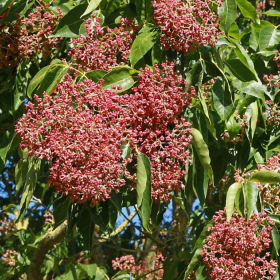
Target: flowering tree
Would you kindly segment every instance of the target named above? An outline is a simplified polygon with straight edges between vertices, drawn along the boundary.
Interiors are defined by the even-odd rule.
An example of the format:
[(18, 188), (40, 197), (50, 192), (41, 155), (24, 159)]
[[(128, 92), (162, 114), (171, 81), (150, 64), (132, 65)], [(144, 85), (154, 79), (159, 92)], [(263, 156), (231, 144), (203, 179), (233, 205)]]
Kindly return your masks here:
[(280, 29), (280, 5), (277, 1), (235, 0), (92, 0), (66, 1), (62, 0), (2, 0), (0, 4), (0, 136), (0, 206), (0, 279), (97, 279), (162, 279), (166, 280), (207, 279), (235, 280), (279, 279), (280, 215)]

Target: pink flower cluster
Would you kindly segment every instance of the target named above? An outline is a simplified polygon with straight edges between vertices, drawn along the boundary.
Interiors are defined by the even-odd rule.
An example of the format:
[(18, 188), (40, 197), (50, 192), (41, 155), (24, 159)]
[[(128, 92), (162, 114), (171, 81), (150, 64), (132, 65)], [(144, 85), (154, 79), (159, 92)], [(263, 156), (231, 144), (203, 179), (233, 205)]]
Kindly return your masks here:
[(42, 55), (43, 60), (53, 55), (55, 49), (57, 49), (62, 39), (60, 38), (50, 38), (49, 35), (54, 31), (57, 26), (58, 22), (63, 16), (62, 12), (59, 9), (57, 13), (52, 12), (49, 8), (50, 5), (42, 2), (42, 6), (38, 6), (25, 17), (16, 19), (16, 22), (10, 23), (3, 23), (0, 27), (0, 69), (6, 66), (15, 67), (23, 58), (29, 58), (35, 55)]
[(131, 136), (132, 145), (137, 146), (139, 152), (145, 153), (150, 158), (152, 169), (152, 196), (155, 201), (163, 200), (166, 201), (171, 198), (170, 190), (178, 191), (185, 188), (181, 180), (185, 174), (183, 166), (188, 163), (189, 153), (188, 147), (192, 138), (190, 124), (185, 118), (180, 116), (184, 108), (190, 104), (195, 92), (192, 87), (188, 93), (184, 89), (186, 82), (178, 72), (174, 71), (175, 63), (163, 63), (160, 69), (156, 64), (153, 71), (147, 67), (138, 76), (138, 85), (132, 89), (134, 94), (124, 96), (128, 108), (130, 113), (130, 124), (132, 129)]
[[(267, 82), (267, 87), (270, 88), (275, 87), (275, 88), (280, 86), (280, 54), (278, 50), (276, 50), (276, 54), (273, 59), (273, 61), (276, 61), (278, 70), (277, 73), (277, 75), (275, 76), (272, 74), (268, 75), (264, 75), (263, 78), (264, 81)], [(280, 91), (279, 88), (277, 92), (279, 92)]]
[(15, 222), (15, 220), (11, 220), (7, 218), (9, 217), (4, 217), (3, 220), (0, 220), (0, 237), (3, 238), (10, 237), (8, 236), (16, 232), (17, 230)]
[(274, 126), (272, 127), (279, 126), (280, 124), (280, 105), (277, 103), (275, 103), (271, 100), (267, 100), (266, 103), (268, 107), (268, 112), (269, 113), (265, 112), (263, 114), (266, 118), (267, 125), (270, 126)]
[(171, 48), (177, 51), (181, 51), (186, 55), (192, 50), (196, 50), (201, 45), (214, 44), (219, 33), (218, 15), (211, 9), (213, 3), (221, 5), (221, 1), (203, 0), (193, 0), (189, 1), (179, 0), (153, 0), (154, 13), (154, 17), (158, 26), (159, 26), (162, 32), (160, 39), (163, 46), (167, 51), (170, 47)]
[(7, 265), (12, 267), (16, 266), (17, 260), (17, 258), (18, 252), (14, 250), (7, 249), (5, 253), (3, 254), (2, 261)]
[(132, 43), (133, 37), (132, 31), (136, 28), (132, 23), (132, 20), (125, 18), (121, 18), (121, 26), (112, 29), (108, 27), (101, 27), (100, 22), (101, 19), (92, 14), (93, 19), (87, 19), (85, 22), (85, 28), (88, 35), (81, 35), (76, 39), (74, 39), (70, 42), (74, 45), (69, 52), (68, 55), (72, 57), (75, 66), (85, 71), (100, 69), (107, 71), (116, 66), (124, 64), (128, 61), (128, 57), (130, 53), (130, 48)]
[(97, 84), (89, 79), (74, 85), (71, 77), (67, 76), (65, 81), (59, 84), (51, 97), (45, 94), (43, 98), (36, 96), (34, 98), (38, 104), (28, 103), (26, 116), (20, 119), (16, 127), (16, 132), (22, 139), (20, 147), (23, 149), (27, 148), (32, 155), (49, 160), (52, 164), (49, 177), (51, 186), (55, 187), (57, 191), (70, 196), (72, 200), (76, 200), (82, 203), (88, 200), (93, 204), (108, 198), (112, 189), (116, 189), (124, 185), (125, 181), (121, 178), (125, 170), (125, 161), (121, 161), (121, 144), (123, 140), (123, 130), (128, 119), (127, 110), (120, 106), (119, 97), (115, 92), (102, 89), (102, 84)]
[(214, 226), (209, 228), (210, 234), (206, 239), (206, 243), (203, 247), (202, 256), (210, 279), (220, 280), (249, 279), (253, 280), (262, 279), (271, 279), (276, 272), (277, 263), (273, 260), (269, 260), (270, 253), (265, 251), (269, 248), (271, 242), (270, 235), (273, 223), (265, 213), (259, 213), (259, 216), (253, 215), (248, 221), (237, 214), (233, 214), (231, 220), (227, 221), (225, 211), (219, 210), (213, 218), (214, 220)]
[(135, 257), (133, 255), (129, 255), (123, 256), (112, 261), (112, 266), (114, 270), (120, 269), (121, 270), (128, 270), (132, 272), (134, 274), (138, 276), (143, 276), (144, 279), (154, 279), (152, 280), (162, 279), (164, 272), (163, 267), (163, 263), (165, 259), (161, 252), (157, 252), (154, 259), (152, 264), (151, 267), (147, 267), (146, 262), (141, 260), (136, 263)]
[[(189, 94), (184, 88), (186, 84), (181, 75), (174, 70), (174, 63), (164, 63), (159, 68), (156, 64), (153, 71), (149, 68), (142, 69), (142, 73), (139, 74), (138, 85), (132, 89), (132, 94), (127, 93), (121, 96), (110, 90), (102, 90), (102, 82), (98, 84), (88, 80), (73, 85), (73, 81), (70, 76), (58, 86), (52, 96), (34, 97), (38, 105), (28, 103), (26, 116), (20, 119), (16, 127), (16, 133), (22, 138), (21, 149), (28, 148), (30, 155), (35, 155), (41, 159), (45, 158), (51, 162), (50, 177), (51, 184), (58, 191), (70, 196), (74, 200), (81, 202), (89, 200), (94, 204), (109, 198), (112, 189), (117, 190), (126, 183), (124, 178), (133, 179), (135, 175), (126, 170), (126, 164), (136, 158), (137, 150), (145, 154), (150, 158), (152, 169), (152, 195), (155, 201), (170, 199), (172, 190), (177, 191), (183, 188), (182, 178), (185, 174), (184, 165), (188, 163), (189, 153), (188, 147), (191, 140), (191, 124), (184, 118), (180, 116), (184, 108), (189, 105), (194, 94), (193, 90)], [(121, 159), (121, 143), (129, 143), (133, 151), (132, 156), (126, 160)]]

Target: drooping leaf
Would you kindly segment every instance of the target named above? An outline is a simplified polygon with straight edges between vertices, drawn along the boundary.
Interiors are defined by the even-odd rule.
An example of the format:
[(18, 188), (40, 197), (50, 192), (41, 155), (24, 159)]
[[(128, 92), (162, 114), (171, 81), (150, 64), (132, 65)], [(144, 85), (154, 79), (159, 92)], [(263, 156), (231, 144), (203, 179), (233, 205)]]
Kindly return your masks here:
[(260, 30), (259, 43), (260, 50), (263, 50), (267, 48), (267, 47), (274, 46), (274, 45), (279, 43), (280, 41), (280, 31), (274, 27), (270, 26), (265, 26)]
[(221, 26), (221, 29), (226, 32), (227, 34), (231, 26), (235, 21), (237, 17), (237, 6), (235, 0), (226, 0), (222, 3), (222, 7), (220, 8), (219, 9), (219, 16), (221, 16), (220, 22)]
[(259, 22), (259, 20), (257, 12), (255, 8), (249, 1), (245, 0), (236, 0), (236, 2), (241, 12), (244, 17), (252, 19), (255, 22)]
[(263, 14), (268, 15), (266, 16), (280, 17), (280, 11), (278, 10), (271, 9), (262, 13)]
[(210, 163), (211, 162), (209, 154), (209, 150), (205, 142), (204, 142), (202, 134), (196, 129), (194, 128), (192, 128), (192, 135), (193, 139), (192, 142), (197, 154), (200, 161), (205, 170), (209, 177), (212, 182), (214, 182), (213, 172)]
[(253, 139), (256, 129), (257, 125), (258, 117), (258, 104), (256, 100), (253, 104), (252, 102), (252, 115), (250, 121), (251, 135), (251, 139)]
[(90, 0), (90, 1), (85, 11), (81, 16), (82, 17), (92, 12), (97, 8), (101, 1), (102, 0)]
[(274, 225), (272, 230), (271, 233), (273, 243), (277, 256), (279, 256), (279, 255), (278, 251), (279, 253), (280, 243), (280, 237), (279, 233), (278, 228)]
[(43, 67), (33, 78), (29, 84), (29, 85), (27, 89), (27, 95), (30, 99), (32, 97), (32, 93), (45, 77), (51, 66), (52, 65), (48, 65), (48, 66)]
[(68, 211), (69, 206), (70, 202), (69, 198), (61, 197), (54, 202), (53, 207), (53, 214), (55, 222), (54, 228), (55, 226), (55, 228), (65, 221), (67, 219)]
[(53, 37), (58, 37), (75, 38), (79, 36), (80, 32), (81, 25), (82, 25), (84, 21), (81, 17), (88, 6), (87, 3), (85, 3), (79, 5), (75, 7), (66, 14), (60, 21), (56, 29), (53, 33)]
[(1, 159), (3, 164), (5, 164), (6, 160), (6, 157), (12, 145), (15, 136), (13, 132), (7, 131), (6, 132), (2, 134), (2, 138), (0, 144), (0, 159)]
[(238, 43), (238, 41), (233, 38), (230, 39), (231, 42), (235, 47), (234, 51), (239, 60), (255, 75), (256, 80), (258, 80), (258, 76), (255, 70), (253, 61), (252, 60), (245, 50), (242, 45)]
[(25, 212), (27, 209), (29, 205), (31, 199), (34, 192), (37, 181), (39, 174), (41, 163), (38, 159), (34, 157), (30, 157), (28, 160), (28, 169), (24, 186), (20, 203), (19, 212), (17, 219), (17, 221), (21, 221), (23, 219)]
[(15, 177), (16, 189), (16, 193), (17, 195), (20, 190), (22, 186), (23, 187), (26, 180), (26, 176), (28, 169), (28, 162), (25, 158), (25, 160), (20, 160), (17, 164), (15, 170)]
[(152, 48), (156, 41), (155, 38), (156, 32), (153, 27), (149, 25), (145, 25), (140, 31), (136, 38), (135, 39), (132, 45), (130, 55), (130, 59), (132, 67)]
[(179, 263), (179, 261), (177, 260), (170, 260), (169, 258), (165, 260), (163, 264), (163, 268), (164, 272), (162, 280), (171, 280), (176, 279), (177, 273), (177, 267)]
[(112, 85), (114, 87), (122, 86), (120, 90), (114, 90), (118, 93), (125, 91), (130, 88), (134, 85), (134, 81), (127, 67), (116, 67), (110, 72), (104, 76), (103, 77), (104, 81), (103, 88), (106, 89), (112, 89)]
[(252, 175), (250, 180), (256, 182), (258, 182), (264, 184), (268, 183), (269, 184), (275, 184), (280, 183), (280, 173), (275, 172), (266, 170), (261, 170), (259, 171), (255, 171), (253, 175)]
[(202, 260), (201, 254), (202, 252), (202, 247), (199, 247), (195, 252), (189, 264), (188, 265), (187, 269), (184, 276), (184, 280), (194, 269)]
[(256, 206), (259, 192), (258, 191), (258, 187), (255, 183), (248, 181), (245, 187), (245, 192), (246, 196), (245, 200), (246, 202), (247, 216), (247, 220), (248, 218), (249, 220), (253, 213), (257, 211), (257, 207)]
[(149, 221), (151, 213), (152, 206), (151, 189), (151, 166), (149, 158), (144, 154), (142, 153), (138, 153), (137, 158), (137, 184), (136, 188), (137, 192), (137, 205), (140, 209), (141, 218), (142, 218), (143, 225), (148, 231), (149, 229)]
[(85, 73), (86, 78), (90, 79), (97, 83), (98, 83), (100, 79), (102, 79), (107, 73), (108, 75), (108, 72), (104, 70), (93, 70)]
[[(90, 253), (92, 249), (93, 235), (95, 225), (91, 217), (90, 213), (86, 207), (83, 211), (82, 211), (80, 220), (77, 223), (77, 227), (79, 232), (82, 236), (83, 249), (89, 251)], [(90, 271), (89, 271), (87, 272), (94, 273)]]
[(59, 60), (55, 60), (57, 61), (53, 61), (53, 62), (43, 78), (37, 90), (36, 89), (36, 93), (38, 96), (42, 96), (45, 90), (48, 95), (52, 93), (56, 86), (61, 80), (67, 72), (69, 68), (69, 65)]
[(231, 114), (233, 107), (232, 101), (231, 100), (231, 96), (229, 92), (227, 91), (223, 85), (223, 82), (219, 79), (218, 78), (215, 82), (214, 86), (212, 88), (213, 103), (214, 107), (222, 120), (225, 120)]
[(234, 76), (238, 78), (241, 81), (246, 82), (254, 80), (257, 80), (255, 74), (245, 65), (238, 59), (233, 59), (225, 61), (225, 63), (228, 67)]
[(194, 148), (193, 153), (193, 163), (192, 182), (192, 187), (194, 192), (196, 196), (199, 200), (201, 205), (203, 205), (207, 196), (208, 188), (209, 176), (208, 176), (206, 171), (201, 163), (197, 154), (196, 150)]
[(240, 183), (233, 183), (229, 188), (226, 197), (226, 213), (228, 222), (230, 220), (232, 215), (234, 211), (235, 200), (237, 192), (242, 188), (240, 187), (242, 187)]

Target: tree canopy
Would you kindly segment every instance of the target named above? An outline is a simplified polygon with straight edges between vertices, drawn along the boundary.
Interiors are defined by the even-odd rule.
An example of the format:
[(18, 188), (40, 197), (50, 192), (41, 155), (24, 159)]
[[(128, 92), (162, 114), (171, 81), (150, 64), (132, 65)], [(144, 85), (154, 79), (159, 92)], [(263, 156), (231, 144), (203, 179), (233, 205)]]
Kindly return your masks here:
[(161, 279), (165, 280), (208, 279), (222, 280), (247, 279), (279, 279), (280, 213), (280, 2), (271, 0), (54, 0), (1, 0), (0, 5), (0, 266), (0, 279), (60, 280), (105, 279)]

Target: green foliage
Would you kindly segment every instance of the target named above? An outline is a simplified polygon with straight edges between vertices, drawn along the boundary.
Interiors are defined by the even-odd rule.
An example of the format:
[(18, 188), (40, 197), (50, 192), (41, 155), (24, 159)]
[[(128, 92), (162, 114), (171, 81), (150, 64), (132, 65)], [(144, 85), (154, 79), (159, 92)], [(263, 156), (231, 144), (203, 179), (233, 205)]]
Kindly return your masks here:
[[(35, 252), (44, 238), (67, 223), (66, 236), (45, 252), (40, 274), (48, 279), (138, 279), (145, 277), (127, 269), (115, 271), (112, 267), (112, 260), (125, 255), (134, 254), (135, 262), (143, 266), (159, 252), (163, 253), (166, 261), (161, 261), (163, 270), (162, 279), (183, 279), (196, 273), (196, 279), (208, 279), (201, 253), (216, 211), (225, 209), (228, 221), (235, 212), (248, 219), (254, 214), (266, 211), (275, 223), (271, 232), (272, 243), (268, 250), (279, 265), (279, 239), (280, 213), (272, 211), (264, 193), (271, 187), (280, 184), (279, 169), (263, 168), (269, 159), (280, 152), (280, 136), (278, 112), (279, 108), (278, 62), (273, 58), (280, 49), (280, 4), (267, 5), (261, 13), (256, 5), (258, 1), (236, 0), (225, 0), (220, 8), (213, 5), (220, 17), (219, 28), (223, 32), (214, 46), (204, 45), (186, 54), (162, 47), (160, 40), (162, 33), (154, 18), (151, 0), (102, 0), (76, 1), (56, 0), (47, 10), (56, 13), (60, 8), (64, 14), (50, 38), (62, 38), (59, 47), (48, 57), (36, 54), (20, 61), (17, 66), (0, 68), (0, 204), (0, 228), (6, 220), (11, 222), (11, 231), (0, 235), (0, 279), (19, 279), (23, 275), (29, 276), (29, 267)], [(176, 69), (188, 83), (184, 89), (187, 93), (194, 89), (197, 94), (178, 117), (184, 117), (191, 123), (192, 139), (189, 147), (190, 157), (187, 164), (178, 164), (186, 173), (178, 190), (169, 189), (170, 201), (153, 201), (153, 166), (144, 149), (139, 152), (129, 136), (121, 143), (120, 162), (127, 162), (128, 175), (122, 188), (113, 190), (108, 199), (97, 204), (80, 204), (70, 200), (65, 190), (65, 195), (57, 194), (48, 179), (53, 162), (34, 157), (19, 148), (20, 139), (15, 135), (15, 125), (26, 113), (25, 107), (28, 101), (33, 101), (34, 94), (42, 97), (44, 92), (53, 95), (57, 85), (63, 81), (66, 74), (73, 76), (73, 84), (89, 78), (97, 83), (102, 79), (104, 89), (115, 90), (119, 95), (135, 93), (130, 89), (138, 85), (138, 75), (146, 66), (153, 70), (153, 65), (162, 63), (166, 60), (176, 63)], [(84, 72), (76, 67), (68, 55), (71, 46), (71, 39), (85, 34), (84, 21), (91, 18), (93, 12), (100, 20), (101, 26), (113, 28), (120, 25), (120, 17), (132, 18), (139, 29), (130, 31), (133, 37), (128, 61), (107, 71), (100, 69)], [(0, 24), (13, 25), (19, 16), (23, 20), (39, 3), (47, 1), (2, 0), (0, 4)], [(9, 266), (3, 260), (3, 254), (9, 250), (18, 251), (14, 266)], [(121, 54), (117, 53), (117, 61), (121, 63)], [(150, 280), (155, 271), (151, 267)], [(270, 84), (264, 75), (273, 80)], [(173, 123), (167, 128), (174, 129)], [(273, 115), (272, 106), (276, 106)]]

